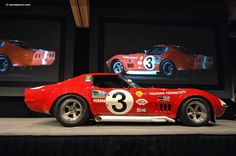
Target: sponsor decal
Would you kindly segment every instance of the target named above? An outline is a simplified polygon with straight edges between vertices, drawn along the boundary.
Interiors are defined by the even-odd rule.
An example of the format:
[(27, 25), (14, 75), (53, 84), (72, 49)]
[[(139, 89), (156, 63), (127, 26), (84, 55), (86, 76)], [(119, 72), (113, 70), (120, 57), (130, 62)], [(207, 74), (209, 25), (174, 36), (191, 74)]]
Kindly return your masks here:
[(86, 75), (85, 80), (87, 82), (91, 82), (92, 78), (92, 76), (90, 75)]
[(96, 103), (105, 103), (107, 101), (104, 99), (93, 99), (93, 102)]
[(140, 99), (136, 100), (136, 103), (141, 106), (145, 105), (149, 102), (147, 100), (142, 98), (143, 99)]
[(131, 56), (123, 56), (123, 58), (128, 59), (137, 59), (137, 57)]
[(137, 63), (138, 65), (142, 65), (142, 61), (138, 61)]
[(104, 91), (96, 90), (92, 90), (92, 98), (106, 98), (106, 92)]
[(132, 63), (134, 62), (134, 59), (129, 59), (129, 62)]
[(146, 112), (146, 108), (137, 108), (137, 112), (147, 113)]
[(162, 101), (160, 102), (165, 101), (170, 101), (170, 96), (159, 96), (158, 99), (158, 101)]
[(142, 56), (140, 56), (139, 59), (140, 60), (142, 61), (144, 57)]
[(184, 91), (173, 91), (159, 92), (150, 92), (149, 95), (167, 95), (165, 94), (170, 95), (174, 95), (183, 94), (187, 92), (183, 90)]
[(142, 97), (143, 93), (142, 91), (136, 91), (135, 94), (137, 97)]

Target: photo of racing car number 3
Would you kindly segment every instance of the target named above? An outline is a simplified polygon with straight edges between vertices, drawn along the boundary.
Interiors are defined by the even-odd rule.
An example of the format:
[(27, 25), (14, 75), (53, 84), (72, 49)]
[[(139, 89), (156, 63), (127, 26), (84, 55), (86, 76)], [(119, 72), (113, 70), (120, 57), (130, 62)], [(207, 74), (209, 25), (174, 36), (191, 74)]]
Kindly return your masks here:
[(120, 54), (113, 56), (108, 60), (107, 60), (106, 64), (109, 70), (115, 73), (130, 75), (156, 75), (158, 74), (166, 78), (170, 78), (175, 76), (177, 72), (182, 71), (188, 72), (189, 71), (198, 71), (209, 70), (213, 68), (213, 57), (209, 56), (201, 55), (194, 55), (186, 54), (181, 46), (171, 45), (154, 45), (152, 49), (143, 53), (138, 53), (130, 54), (126, 55)]
[(79, 76), (59, 83), (48, 85), (25, 89), (25, 102), (28, 107), (32, 111), (54, 115), (59, 123), (68, 127), (84, 125), (88, 121), (89, 117), (93, 118), (96, 122), (173, 122), (180, 120), (184, 125), (193, 126), (202, 126), (207, 125), (210, 121), (215, 123), (215, 117), (219, 117), (222, 116), (227, 106), (226, 103), (221, 100), (217, 97), (207, 92), (201, 90), (186, 88), (173, 89), (157, 88), (142, 88), (138, 85), (130, 80), (118, 74), (110, 73), (92, 73), (88, 74), (84, 74)]

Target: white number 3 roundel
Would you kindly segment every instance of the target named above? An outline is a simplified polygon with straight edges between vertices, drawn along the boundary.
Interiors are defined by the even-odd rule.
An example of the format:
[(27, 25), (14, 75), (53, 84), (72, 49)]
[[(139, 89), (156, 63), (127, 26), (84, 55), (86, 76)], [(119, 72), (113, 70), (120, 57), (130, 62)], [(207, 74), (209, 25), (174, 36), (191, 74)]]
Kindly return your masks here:
[(132, 109), (134, 101), (132, 96), (128, 91), (124, 90), (112, 90), (107, 94), (106, 101), (106, 105), (108, 109), (108, 110), (114, 114), (125, 114), (129, 112)]
[(143, 62), (144, 67), (148, 70), (153, 70), (155, 68), (156, 60), (155, 62), (155, 57), (151, 55), (150, 55), (146, 57)]

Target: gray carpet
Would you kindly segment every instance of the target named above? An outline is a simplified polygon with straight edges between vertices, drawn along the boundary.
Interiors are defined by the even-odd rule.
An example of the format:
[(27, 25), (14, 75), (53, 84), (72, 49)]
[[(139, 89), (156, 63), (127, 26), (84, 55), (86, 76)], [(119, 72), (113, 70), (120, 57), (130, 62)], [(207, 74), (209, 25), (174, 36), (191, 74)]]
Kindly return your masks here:
[(209, 134), (218, 135), (216, 134), (225, 135), (236, 134), (236, 120), (217, 120), (217, 124), (211, 124), (205, 127), (192, 127), (182, 126), (177, 124), (171, 123), (97, 123), (93, 122), (85, 126), (75, 127), (69, 128), (61, 126), (56, 120), (55, 118), (0, 118), (0, 136), (34, 136), (60, 136), (83, 135), (160, 135), (191, 134)]

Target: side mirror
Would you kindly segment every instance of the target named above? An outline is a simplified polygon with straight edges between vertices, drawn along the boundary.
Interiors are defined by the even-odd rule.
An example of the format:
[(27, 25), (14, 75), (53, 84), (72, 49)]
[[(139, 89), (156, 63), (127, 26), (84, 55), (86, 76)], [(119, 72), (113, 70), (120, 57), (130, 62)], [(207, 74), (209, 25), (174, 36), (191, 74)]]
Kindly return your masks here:
[(127, 80), (128, 84), (131, 84), (133, 81), (130, 79)]
[(127, 80), (128, 84), (128, 88), (131, 88), (132, 86), (133, 81), (130, 79)]

